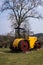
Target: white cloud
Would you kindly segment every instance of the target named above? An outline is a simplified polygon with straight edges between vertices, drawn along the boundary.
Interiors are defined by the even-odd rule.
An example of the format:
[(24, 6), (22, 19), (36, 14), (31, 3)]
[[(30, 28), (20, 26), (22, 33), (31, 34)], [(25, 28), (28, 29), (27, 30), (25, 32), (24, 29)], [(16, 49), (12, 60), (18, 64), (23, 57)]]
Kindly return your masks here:
[(36, 10), (38, 13), (38, 14), (43, 16), (43, 6), (38, 6)]
[(39, 19), (30, 19), (29, 22), (30, 22), (31, 30), (35, 33), (43, 33), (43, 20)]

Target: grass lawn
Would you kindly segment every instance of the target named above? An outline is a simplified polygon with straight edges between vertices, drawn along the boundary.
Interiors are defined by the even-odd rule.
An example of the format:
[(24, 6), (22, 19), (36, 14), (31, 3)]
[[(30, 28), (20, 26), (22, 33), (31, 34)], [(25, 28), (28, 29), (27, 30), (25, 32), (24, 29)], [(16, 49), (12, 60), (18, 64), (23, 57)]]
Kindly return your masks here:
[(43, 48), (39, 49), (41, 50), (34, 51), (30, 51), (27, 53), (12, 53), (11, 54), (10, 49), (4, 48), (0, 48), (0, 65), (43, 65)]

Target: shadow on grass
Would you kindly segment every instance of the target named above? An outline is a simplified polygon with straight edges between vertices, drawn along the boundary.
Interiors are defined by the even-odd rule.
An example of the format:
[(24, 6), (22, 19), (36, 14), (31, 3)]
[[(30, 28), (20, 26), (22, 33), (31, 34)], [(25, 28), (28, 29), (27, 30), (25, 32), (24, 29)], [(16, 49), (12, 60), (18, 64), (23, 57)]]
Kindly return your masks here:
[[(2, 52), (7, 53), (18, 53), (16, 54), (20, 53), (24, 53), (26, 52), (18, 51), (10, 51), (12, 50), (9, 51), (7, 50)], [(32, 50), (34, 49), (30, 50), (27, 52), (35, 51), (37, 50)]]
[[(1, 50), (1, 52), (6, 53), (22, 53), (24, 52), (18, 50), (14, 51), (16, 50), (12, 51), (11, 49), (3, 49), (5, 50)], [(31, 49), (27, 52), (36, 51), (38, 50), (35, 49)]]
[(13, 51), (9, 50), (11, 51), (6, 50), (2, 52), (7, 53), (23, 53), (20, 51)]

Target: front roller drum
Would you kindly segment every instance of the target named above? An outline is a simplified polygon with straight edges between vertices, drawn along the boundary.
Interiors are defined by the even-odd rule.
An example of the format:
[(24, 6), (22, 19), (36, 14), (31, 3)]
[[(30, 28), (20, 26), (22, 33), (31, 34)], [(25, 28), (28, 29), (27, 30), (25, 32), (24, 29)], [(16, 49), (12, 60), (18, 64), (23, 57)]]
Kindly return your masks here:
[(23, 52), (25, 52), (29, 50), (29, 45), (28, 41), (24, 40), (23, 40), (19, 42), (18, 48)]

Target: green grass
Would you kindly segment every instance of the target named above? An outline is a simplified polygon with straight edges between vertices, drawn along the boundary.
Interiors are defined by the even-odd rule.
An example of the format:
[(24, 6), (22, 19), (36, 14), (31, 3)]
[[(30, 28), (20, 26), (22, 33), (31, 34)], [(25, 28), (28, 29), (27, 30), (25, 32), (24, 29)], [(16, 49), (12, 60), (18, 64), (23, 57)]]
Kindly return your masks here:
[(12, 53), (11, 54), (10, 49), (7, 49), (3, 48), (1, 49), (0, 47), (0, 65), (43, 65), (43, 48), (39, 49), (41, 50), (35, 51), (30, 51), (27, 53)]

